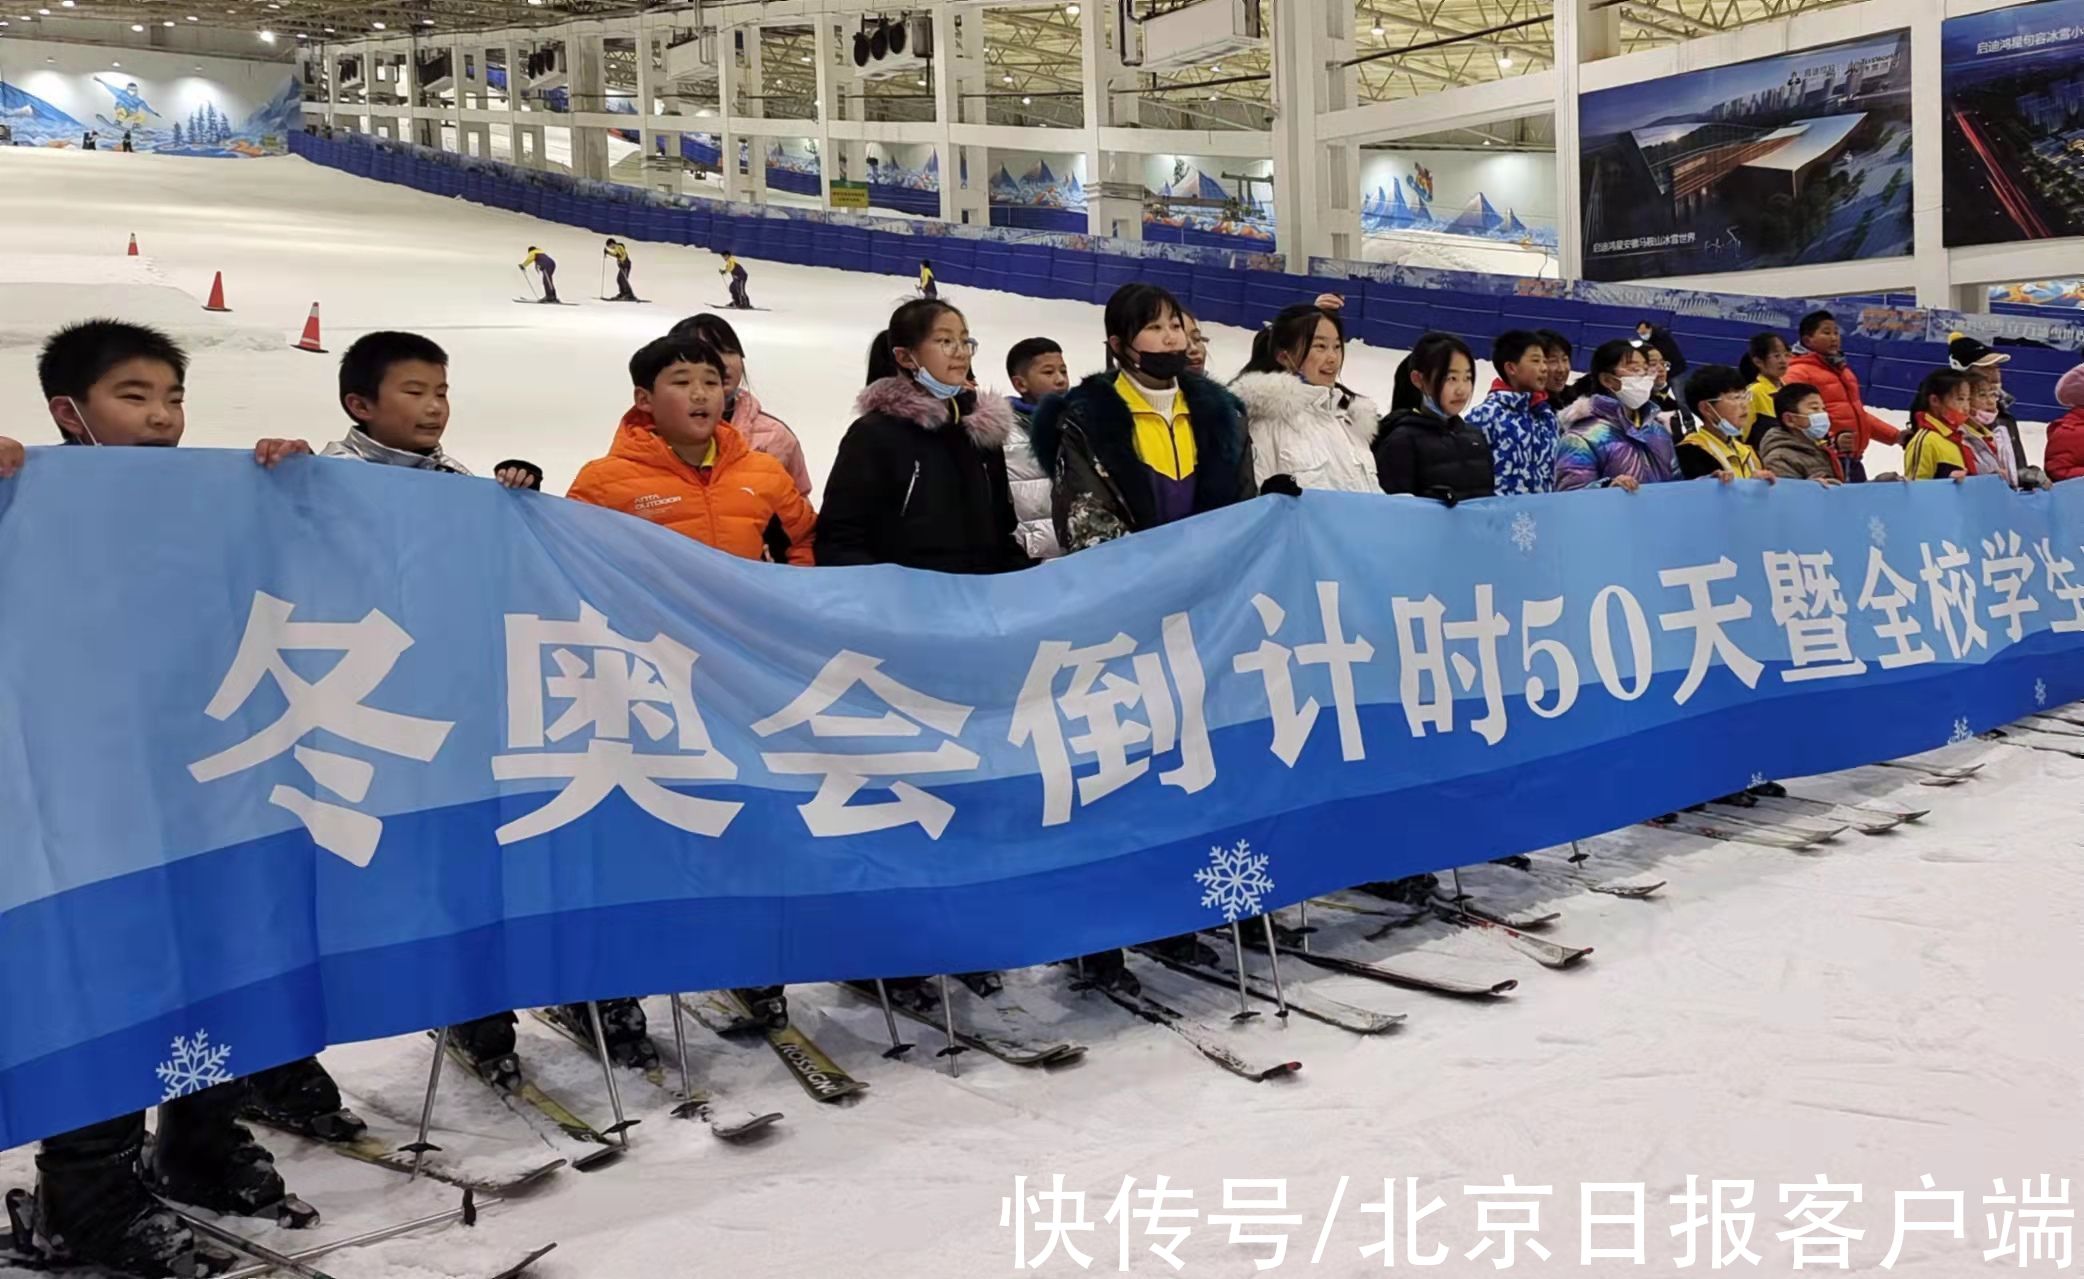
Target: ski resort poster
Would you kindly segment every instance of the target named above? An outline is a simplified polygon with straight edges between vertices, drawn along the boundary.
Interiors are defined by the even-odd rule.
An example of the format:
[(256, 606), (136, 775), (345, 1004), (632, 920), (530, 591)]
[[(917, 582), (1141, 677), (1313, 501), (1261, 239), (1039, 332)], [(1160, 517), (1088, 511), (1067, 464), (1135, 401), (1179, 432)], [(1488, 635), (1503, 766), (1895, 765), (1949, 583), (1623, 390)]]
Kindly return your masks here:
[(1761, 269), (1907, 255), (1913, 247), (1909, 32), (1898, 30), (1828, 46), (1589, 93), (1582, 99), (1584, 268), (1587, 279), (1614, 281)]
[(1942, 30), (1944, 122), (1944, 243), (1949, 246), (1966, 246), (2084, 235), (2084, 0), (2048, 0), (1947, 20)]
[(122, 51), (122, 58), (107, 58), (107, 51), (50, 42), (10, 40), (0, 47), (0, 122), (8, 126), (15, 145), (78, 149), (93, 132), (100, 150), (118, 150), (126, 132), (135, 151), (214, 158), (242, 158), (285, 153), (287, 134), (301, 126), (302, 92), (294, 77), (282, 64), (172, 54), (150, 50)]

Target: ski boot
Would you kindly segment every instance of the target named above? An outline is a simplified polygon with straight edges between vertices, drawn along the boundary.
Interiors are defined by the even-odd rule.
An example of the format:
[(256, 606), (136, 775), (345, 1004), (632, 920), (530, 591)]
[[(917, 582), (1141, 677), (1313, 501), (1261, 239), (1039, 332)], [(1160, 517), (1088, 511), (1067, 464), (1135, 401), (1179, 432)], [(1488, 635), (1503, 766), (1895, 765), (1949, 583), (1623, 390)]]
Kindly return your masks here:
[(886, 979), (884, 985), (892, 1003), (918, 1013), (929, 1014), (937, 1012), (939, 1003), (932, 979), (927, 977), (900, 977)]
[(1784, 785), (1774, 781), (1765, 781), (1748, 787), (1748, 793), (1756, 797), (1769, 798), (1785, 798), (1789, 793)]
[(1140, 981), (1127, 969), (1124, 950), (1110, 948), (1065, 962), (1076, 971), (1083, 971), (1078, 983), (1080, 988), (1111, 989), (1132, 997), (1141, 993)]
[(1533, 868), (1532, 858), (1525, 854), (1516, 854), (1492, 859), (1491, 864), (1502, 866), (1526, 872), (1531, 872)]
[(511, 1012), (495, 1014), (449, 1027), (448, 1042), (486, 1083), (503, 1091), (512, 1091), (520, 1086), (522, 1075), (515, 1049), (515, 1017)]
[(737, 988), (732, 992), (744, 1005), (751, 1019), (766, 1029), (776, 1031), (788, 1029), (789, 1015), (785, 987), (775, 985)]
[(144, 1279), (201, 1279), (233, 1269), (238, 1258), (213, 1244), (198, 1240), (170, 1209), (152, 1196), (138, 1174), (143, 1142), (143, 1118), (141, 1114), (47, 1141), (37, 1157), (38, 1185), (33, 1195), (17, 1189), (7, 1192), (6, 1203), (14, 1252), (57, 1268), (86, 1267)]
[[(1219, 967), (1223, 961), (1217, 950), (1195, 933), (1190, 932), (1150, 943), (1138, 949), (1170, 962), (1206, 968)], [(1250, 935), (1252, 929), (1245, 934), (1247, 942), (1254, 940)]]
[[(617, 998), (599, 1001), (598, 1008), (609, 1058), (618, 1065), (633, 1070), (651, 1070), (660, 1067), (660, 1057), (648, 1035), (646, 1018), (640, 1003), (636, 998)], [(561, 1005), (555, 1012), (589, 1044), (593, 1042), (591, 1015), (587, 1003)]]
[(990, 999), (1003, 991), (1003, 978), (996, 970), (957, 974), (957, 979), (978, 997), (984, 999)]
[(248, 1080), (249, 1092), (244, 1112), (248, 1118), (325, 1142), (350, 1143), (365, 1135), (367, 1124), (344, 1106), (337, 1086), (316, 1058), (308, 1058), (264, 1071)]
[(283, 1228), (298, 1229), (318, 1224), (319, 1213), (289, 1192), (274, 1165), (273, 1155), (255, 1140), (251, 1131), (234, 1119), (244, 1101), (242, 1085), (228, 1083), (160, 1106), (157, 1133), (147, 1145), (141, 1160), (147, 1186), (163, 1198), (222, 1214), (271, 1219)]
[(1420, 908), (1427, 907), (1439, 892), (1440, 884), (1439, 877), (1431, 873), (1421, 873), (1391, 881), (1376, 881), (1358, 885), (1359, 890), (1389, 900)]

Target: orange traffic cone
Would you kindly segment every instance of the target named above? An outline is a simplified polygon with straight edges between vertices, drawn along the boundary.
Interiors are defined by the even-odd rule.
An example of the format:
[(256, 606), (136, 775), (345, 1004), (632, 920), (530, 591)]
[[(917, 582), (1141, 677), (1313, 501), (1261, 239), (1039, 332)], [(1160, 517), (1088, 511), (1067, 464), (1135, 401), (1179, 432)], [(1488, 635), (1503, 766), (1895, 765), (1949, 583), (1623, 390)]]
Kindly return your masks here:
[(327, 353), (320, 343), (320, 331), (319, 304), (314, 301), (300, 338), (294, 345), (294, 349), (315, 353)]
[(215, 274), (208, 299), (203, 309), (213, 312), (227, 312), (231, 309), (225, 305), (221, 270)]
[(126, 256), (139, 256), (139, 251), (135, 234), (130, 233)]

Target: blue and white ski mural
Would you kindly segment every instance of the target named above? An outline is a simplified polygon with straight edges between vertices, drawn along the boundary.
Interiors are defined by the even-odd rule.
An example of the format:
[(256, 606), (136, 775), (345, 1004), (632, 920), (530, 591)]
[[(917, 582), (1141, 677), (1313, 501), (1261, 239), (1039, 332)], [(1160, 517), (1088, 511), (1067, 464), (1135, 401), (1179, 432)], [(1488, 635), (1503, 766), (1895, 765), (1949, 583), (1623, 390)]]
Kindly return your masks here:
[(302, 93), (294, 78), (286, 75), (269, 101), (240, 117), (227, 95), (206, 94), (185, 114), (159, 110), (137, 80), (96, 74), (88, 78), (96, 96), (107, 103), (84, 121), (15, 85), (0, 83), (0, 117), (9, 127), (15, 144), (77, 149), (89, 131), (96, 132), (100, 149), (115, 150), (127, 131), (137, 152), (220, 158), (245, 158), (286, 153), (286, 136), (301, 125)]

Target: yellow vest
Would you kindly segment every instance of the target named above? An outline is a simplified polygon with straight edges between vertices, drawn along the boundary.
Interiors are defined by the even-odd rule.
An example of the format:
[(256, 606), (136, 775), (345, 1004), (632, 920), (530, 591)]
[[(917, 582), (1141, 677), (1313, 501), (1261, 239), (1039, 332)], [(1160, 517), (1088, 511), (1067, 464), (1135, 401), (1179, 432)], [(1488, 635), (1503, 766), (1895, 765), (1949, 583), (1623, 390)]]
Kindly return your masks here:
[(1186, 480), (1194, 474), (1197, 461), (1197, 449), (1183, 389), (1176, 393), (1173, 414), (1169, 420), (1149, 404), (1134, 381), (1125, 372), (1118, 375), (1114, 388), (1129, 410), (1133, 424), (1133, 445), (1137, 458), (1159, 476), (1174, 480)]
[(1719, 468), (1741, 478), (1757, 478), (1764, 470), (1755, 451), (1741, 439), (1725, 436), (1711, 428), (1702, 428), (1689, 433), (1682, 442), (1702, 449), (1717, 461)]

